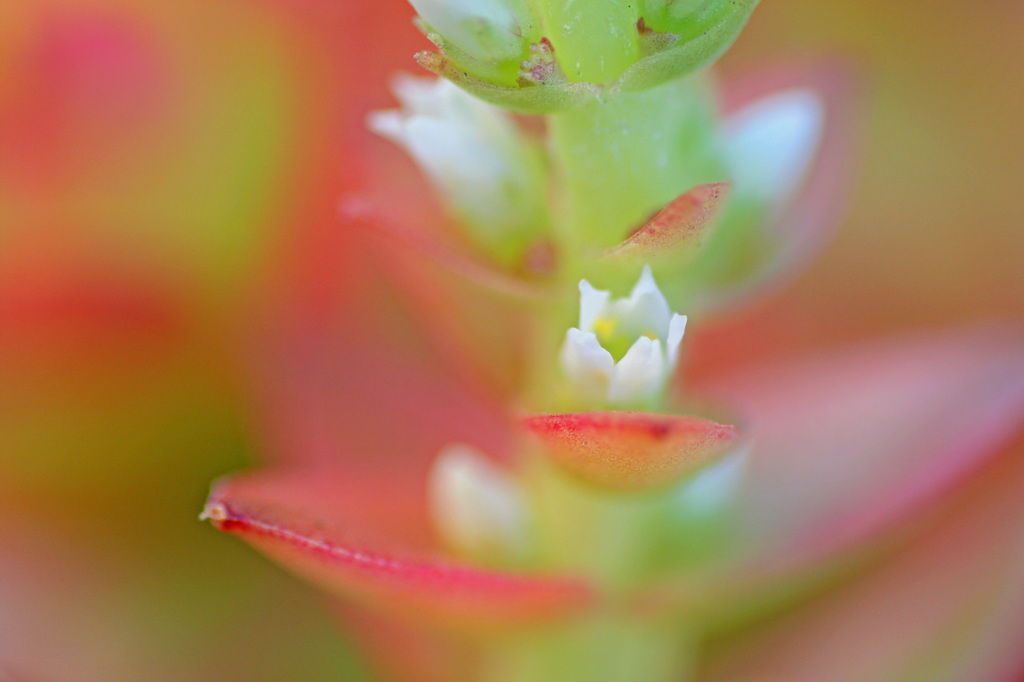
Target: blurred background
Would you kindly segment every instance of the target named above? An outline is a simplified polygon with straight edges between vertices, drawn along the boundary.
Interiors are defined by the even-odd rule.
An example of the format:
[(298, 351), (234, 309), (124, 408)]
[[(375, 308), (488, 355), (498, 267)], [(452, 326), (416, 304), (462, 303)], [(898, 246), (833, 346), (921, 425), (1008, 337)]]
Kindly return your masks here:
[[(338, 328), (340, 339), (364, 336), (378, 324), (406, 328), (378, 310), (391, 307), (391, 297), (363, 255), (364, 245), (336, 219), (339, 196), (379, 179), (398, 153), (362, 130), (366, 111), (392, 105), (387, 80), (396, 70), (416, 71), (411, 54), (427, 45), (410, 24), (412, 11), (400, 0), (359, 3), (319, 0), (6, 0), (0, 14), (0, 670), (39, 680), (288, 680), (357, 679), (363, 666), (318, 595), (236, 541), (195, 520), (211, 479), (261, 461), (267, 450), (254, 366), (284, 318), (316, 319)], [(724, 78), (776, 61), (840, 57), (856, 66), (864, 95), (856, 178), (835, 238), (811, 267), (781, 293), (697, 336), (708, 366), (741, 365), (894, 332), (1024, 315), (1024, 128), (1024, 2), (765, 0), (720, 68)], [(353, 371), (354, 390), (368, 372)], [(415, 177), (410, 165), (396, 184)]]

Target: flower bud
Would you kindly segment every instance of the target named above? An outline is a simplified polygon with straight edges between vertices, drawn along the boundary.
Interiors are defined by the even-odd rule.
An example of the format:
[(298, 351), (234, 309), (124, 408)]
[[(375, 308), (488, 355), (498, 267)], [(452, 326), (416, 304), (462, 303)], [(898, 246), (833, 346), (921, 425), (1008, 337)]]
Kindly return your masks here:
[(581, 302), (579, 327), (568, 331), (560, 356), (562, 368), (576, 397), (587, 403), (635, 406), (656, 398), (675, 369), (687, 318), (671, 312), (665, 299), (654, 280), (649, 267), (645, 267), (639, 280), (628, 298), (611, 301), (610, 292), (597, 290), (585, 280), (580, 281)]
[(758, 101), (737, 113), (729, 123), (726, 153), (738, 192), (751, 194), (772, 206), (784, 204), (799, 187), (805, 178), (819, 147), (824, 130), (825, 108), (820, 98), (812, 91), (797, 89), (782, 92)]
[(429, 80), (404, 77), (395, 82), (395, 93), (403, 105), (403, 109), (372, 113), (367, 122), (373, 131), (389, 139), (405, 149), (429, 177), (472, 241), (500, 260), (511, 261), (520, 256), (532, 237), (546, 226), (545, 181), (542, 156), (538, 145), (525, 137), (508, 114), (471, 96), (445, 80)]
[(524, 554), (527, 544), (526, 510), (519, 488), (513, 480), (470, 446), (458, 444), (449, 446), (439, 454), (431, 470), (429, 482), (430, 506), (436, 529), (448, 544), (457, 550), (476, 557), (518, 558)]
[(523, 0), (489, 0), (477, 3), (472, 0), (411, 0), (422, 16), (427, 37), (439, 47), (441, 54), (425, 52), (416, 55), (420, 65), (482, 99), (514, 111), (539, 114), (570, 110), (607, 99), (620, 91), (642, 91), (688, 75), (712, 63), (735, 39), (760, 0), (650, 0), (625, 4), (619, 0), (551, 0), (528, 7)]

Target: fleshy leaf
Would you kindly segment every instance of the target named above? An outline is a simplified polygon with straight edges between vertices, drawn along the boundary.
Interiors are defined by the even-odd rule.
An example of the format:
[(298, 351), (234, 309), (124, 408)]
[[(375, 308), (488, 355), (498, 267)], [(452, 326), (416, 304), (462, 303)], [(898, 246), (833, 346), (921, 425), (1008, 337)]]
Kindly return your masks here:
[(767, 679), (842, 682), (916, 680), (939, 682), (1014, 680), (1023, 662), (1019, 641), (1024, 632), (1024, 593), (1020, 588), (1020, 576), (1024, 568), (1024, 509), (1019, 502), (1024, 494), (1024, 443), (1020, 442), (993, 466), (989, 466), (917, 539), (890, 559), (843, 586), (762, 625), (726, 638), (713, 648), (710, 663), (697, 679), (701, 682), (744, 682)]
[(538, 305), (558, 304), (558, 297), (540, 281), (532, 281), (487, 266), (471, 255), (430, 235), (420, 234), (357, 201), (348, 201), (342, 212), (375, 240), (383, 264), (407, 294), (410, 304), (409, 312), (426, 333), (436, 349), (463, 380), (488, 392), (503, 394), (518, 387), (523, 378), (522, 355), (526, 333), (531, 327), (532, 314)]
[(751, 594), (769, 595), (768, 585), (791, 585), (824, 572), (840, 558), (874, 545), (910, 524), (994, 453), (995, 449), (1024, 427), (1024, 337), (1002, 329), (988, 328), (876, 344), (708, 382), (703, 391), (731, 402), (747, 413), (753, 443), (744, 484), (737, 494), (735, 544), (717, 564), (698, 576), (681, 576), (676, 582), (675, 598), (661, 592), (656, 598), (662, 605), (678, 599), (698, 602), (719, 613), (752, 608)]
[[(444, 40), (462, 51), (474, 62), (497, 65), (510, 63), (514, 65), (523, 58), (524, 42), (533, 37), (535, 20), (528, 4), (523, 0), (474, 0), (470, 2), (453, 2), (449, 0), (410, 0), (422, 20), (448, 37)], [(434, 31), (427, 28), (428, 36)]]
[(471, 256), (460, 252), (436, 239), (401, 224), (359, 197), (347, 197), (340, 207), (341, 214), (354, 226), (360, 227), (384, 241), (387, 247), (413, 251), (419, 256), (435, 262), (470, 283), (499, 296), (525, 300), (550, 298), (554, 291), (528, 281), (519, 279), (478, 261)]
[(745, 24), (760, 0), (731, 0), (727, 2), (711, 2), (691, 20), (686, 22), (684, 31), (672, 45), (642, 59), (629, 68), (617, 81), (616, 86), (625, 91), (646, 90), (672, 80), (682, 78), (711, 63), (731, 45)]
[(715, 459), (736, 439), (739, 431), (734, 427), (691, 417), (638, 412), (613, 411), (531, 416), (524, 420), (524, 427), (538, 439), (546, 453), (567, 471), (592, 484), (617, 489), (641, 489), (674, 481)]
[(1024, 425), (1024, 339), (1011, 334), (977, 331), (878, 344), (817, 361), (805, 361), (715, 383), (718, 391), (749, 410), (755, 431), (749, 484), (741, 496), (748, 537), (768, 551), (784, 553), (790, 562), (830, 552), (870, 534), (941, 492), (990, 454), (992, 449)]
[[(574, 108), (598, 99), (606, 92), (613, 96), (620, 91), (631, 92), (642, 91), (689, 75), (712, 62), (731, 45), (760, 0), (711, 0), (690, 14), (670, 20), (664, 25), (652, 16), (656, 26), (647, 26), (648, 17), (636, 16), (635, 11), (644, 11), (614, 3), (581, 11), (567, 5), (546, 18), (552, 26), (568, 26), (569, 16), (576, 31), (587, 17), (605, 31), (605, 35), (593, 37), (611, 42), (589, 46), (596, 53), (583, 57), (579, 52), (581, 45), (576, 43), (565, 59), (575, 64), (577, 73), (590, 74), (578, 81), (570, 81), (551, 52), (553, 43), (563, 45), (567, 35), (552, 35), (530, 43), (530, 59), (524, 60), (516, 85), (509, 83), (508, 65), (476, 58), (451, 41), (423, 26), (429, 38), (441, 49), (441, 53), (423, 52), (415, 56), (420, 65), (484, 100), (507, 109), (524, 113), (547, 114)], [(620, 57), (618, 61), (600, 48), (606, 48)], [(643, 47), (637, 54), (634, 42), (638, 39)], [(606, 62), (618, 62), (627, 60), (617, 68)], [(628, 18), (629, 28), (621, 24)]]
[(647, 259), (674, 255), (680, 250), (699, 242), (727, 196), (730, 183), (720, 182), (701, 185), (684, 193), (670, 203), (620, 244), (605, 251), (607, 257)]
[(559, 618), (586, 608), (592, 594), (584, 581), (572, 577), (548, 576), (492, 571), (465, 565), (447, 557), (436, 548), (429, 524), (422, 473), (399, 467), (376, 467), (372, 474), (356, 475), (351, 467), (344, 474), (330, 469), (269, 470), (253, 475), (233, 477), (215, 485), (203, 514), (219, 529), (236, 534), (297, 573), (334, 592), (420, 624), (461, 631), (492, 630)]

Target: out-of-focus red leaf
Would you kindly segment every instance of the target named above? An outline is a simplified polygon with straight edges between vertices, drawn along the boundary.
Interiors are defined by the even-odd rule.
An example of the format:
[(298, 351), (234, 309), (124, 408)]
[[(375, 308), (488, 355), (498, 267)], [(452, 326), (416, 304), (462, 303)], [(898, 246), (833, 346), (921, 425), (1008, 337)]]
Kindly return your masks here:
[(743, 682), (768, 679), (811, 682), (827, 679), (833, 682), (928, 680), (932, 682), (1008, 682), (1021, 669), (1024, 632), (1024, 596), (1019, 577), (1024, 568), (1024, 448), (1021, 443), (974, 480), (919, 537), (883, 565), (785, 615), (725, 639), (714, 650), (706, 670), (697, 678), (702, 682)]
[(591, 602), (591, 589), (581, 578), (495, 571), (465, 565), (447, 556), (434, 544), (422, 473), (406, 467), (377, 466), (366, 472), (308, 469), (287, 471), (275, 470), (228, 479), (215, 485), (204, 513), (219, 529), (236, 534), (299, 574), (335, 592), (404, 619), (440, 628), (472, 632), (546, 621), (580, 612)]
[(151, 265), (147, 267), (116, 257), (97, 258), (94, 254), (80, 254), (73, 249), (48, 247), (39, 238), (26, 244), (10, 243), (7, 251), (0, 259), (0, 349), (10, 362), (4, 362), (17, 372), (30, 370), (61, 374), (73, 369), (92, 369), (109, 372), (110, 364), (115, 359), (123, 366), (129, 359), (145, 362), (180, 350), (192, 331), (195, 303), (182, 289), (180, 279)]
[(425, 631), (368, 611), (357, 606), (339, 605), (339, 613), (351, 631), (351, 635), (378, 675), (389, 682), (453, 682), (472, 679), (478, 675), (479, 652), (465, 641), (435, 630)]
[(354, 196), (344, 200), (341, 207), (342, 215), (350, 221), (353, 227), (361, 228), (380, 240), (387, 250), (409, 249), (419, 257), (431, 260), (463, 278), (466, 284), (477, 286), (498, 296), (528, 301), (553, 297), (554, 292), (523, 279), (518, 279), (491, 266), (475, 261), (472, 256), (462, 253), (434, 236), (400, 224), (365, 201)]
[(267, 343), (258, 351), (259, 403), (258, 424), (271, 461), (314, 465), (344, 462), (354, 464), (397, 460), (414, 467), (426, 478), (425, 467), (441, 447), (455, 441), (466, 442), (501, 459), (508, 449), (509, 428), (497, 402), (490, 395), (472, 391), (444, 369), (433, 356), (414, 346), (418, 338), (389, 320), (356, 315), (339, 329), (325, 328), (321, 321), (289, 318), (276, 330), (267, 332)]
[(851, 550), (885, 538), (887, 532), (905, 528), (977, 468), (1024, 426), (1024, 337), (1009, 330), (992, 327), (884, 342), (708, 382), (706, 390), (745, 410), (753, 443), (745, 482), (737, 492), (737, 542), (732, 552), (705, 574), (680, 578), (668, 592), (655, 597), (664, 603), (717, 601), (715, 610), (727, 613), (729, 600), (739, 606), (753, 593), (811, 575)]
[(1024, 337), (995, 330), (970, 331), (884, 342), (818, 359), (793, 363), (718, 381), (710, 389), (748, 410), (755, 434), (747, 485), (739, 493), (744, 534), (755, 550), (792, 566), (831, 554), (863, 539), (934, 498), (975, 467), (1024, 424)]

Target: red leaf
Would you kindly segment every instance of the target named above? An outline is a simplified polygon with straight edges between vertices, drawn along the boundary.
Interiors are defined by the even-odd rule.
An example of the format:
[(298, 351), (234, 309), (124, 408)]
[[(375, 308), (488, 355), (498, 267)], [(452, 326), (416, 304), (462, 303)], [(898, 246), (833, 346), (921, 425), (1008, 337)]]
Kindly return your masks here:
[(1007, 441), (1024, 427), (1024, 337), (1005, 330), (989, 328), (883, 342), (709, 382), (705, 390), (747, 410), (752, 443), (745, 483), (738, 492), (735, 512), (737, 540), (732, 550), (701, 574), (679, 576), (667, 591), (658, 589), (649, 603), (703, 605), (717, 613), (749, 609), (753, 594), (770, 594), (769, 586), (793, 585), (836, 564), (837, 560), (907, 529), (988, 460)]
[(637, 412), (589, 412), (572, 414), (532, 416), (523, 421), (526, 428), (537, 437), (550, 457), (567, 470), (593, 484), (620, 489), (638, 489), (671, 482), (709, 462), (722, 452), (737, 436), (737, 428), (691, 417)]
[(650, 258), (669, 254), (684, 247), (693, 245), (700, 241), (704, 233), (724, 203), (730, 186), (726, 181), (696, 186), (679, 196), (620, 244), (606, 251), (606, 255), (616, 257)]
[(466, 565), (446, 555), (436, 546), (429, 524), (422, 473), (401, 468), (389, 472), (380, 467), (361, 475), (321, 469), (279, 470), (232, 478), (215, 485), (203, 514), (220, 529), (237, 535), (292, 570), (334, 592), (413, 622), (446, 629), (469, 630), (503, 628), (553, 619), (579, 611), (589, 603), (590, 587), (575, 577), (544, 576), (484, 569)]
[(1024, 636), (1024, 596), (1019, 579), (1024, 569), (1024, 509), (1019, 502), (1024, 494), (1024, 445), (1022, 441), (968, 486), (919, 537), (881, 565), (789, 613), (727, 639), (717, 647), (705, 672), (696, 678), (703, 682), (774, 679), (798, 682), (925, 679), (935, 682), (1016, 680), (1024, 660), (1019, 642)]

